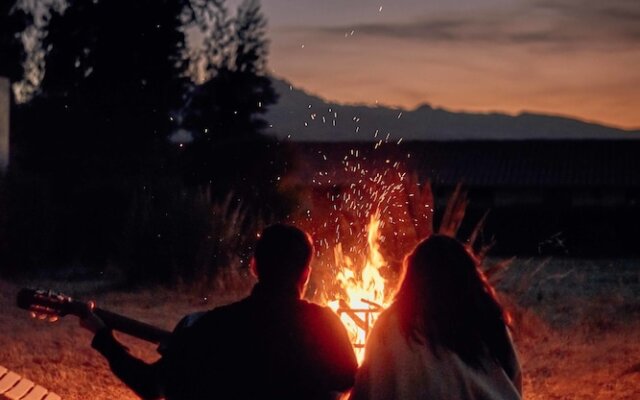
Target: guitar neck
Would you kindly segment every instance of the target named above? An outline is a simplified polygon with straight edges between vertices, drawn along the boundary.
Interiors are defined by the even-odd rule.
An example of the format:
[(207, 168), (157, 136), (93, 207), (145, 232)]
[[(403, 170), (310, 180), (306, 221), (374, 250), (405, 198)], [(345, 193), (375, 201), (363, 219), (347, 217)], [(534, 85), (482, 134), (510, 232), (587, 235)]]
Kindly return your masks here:
[(171, 334), (170, 332), (156, 327), (101, 308), (93, 308), (93, 303), (75, 300), (70, 297), (57, 292), (47, 290), (24, 288), (17, 293), (17, 306), (23, 309), (31, 311), (35, 315), (39, 314), (41, 315), (58, 317), (68, 315), (75, 315), (81, 318), (91, 311), (101, 318), (109, 328), (156, 344), (166, 343)]
[(112, 329), (135, 337), (149, 342), (158, 344), (166, 342), (171, 334), (171, 332), (127, 317), (110, 311), (99, 308), (94, 308), (94, 313), (103, 320), (108, 327)]

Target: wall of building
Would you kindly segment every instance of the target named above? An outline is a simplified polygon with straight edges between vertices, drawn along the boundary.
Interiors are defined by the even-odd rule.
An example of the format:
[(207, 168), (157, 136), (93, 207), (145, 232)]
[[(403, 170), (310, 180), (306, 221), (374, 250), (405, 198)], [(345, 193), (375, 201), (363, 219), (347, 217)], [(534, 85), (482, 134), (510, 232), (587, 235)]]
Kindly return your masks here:
[(10, 116), (10, 81), (4, 77), (0, 77), (0, 173), (4, 173), (8, 167), (9, 161), (9, 138)]

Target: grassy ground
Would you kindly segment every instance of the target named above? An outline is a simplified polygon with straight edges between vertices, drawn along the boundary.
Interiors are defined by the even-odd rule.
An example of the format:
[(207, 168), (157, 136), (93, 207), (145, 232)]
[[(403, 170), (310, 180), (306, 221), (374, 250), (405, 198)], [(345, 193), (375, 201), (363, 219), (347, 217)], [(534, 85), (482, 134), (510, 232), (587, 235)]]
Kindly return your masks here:
[[(525, 399), (640, 399), (640, 261), (516, 260), (498, 285), (509, 300), (516, 322), (516, 341), (523, 365)], [(169, 329), (186, 313), (219, 305), (241, 297), (244, 293), (208, 296), (162, 290), (129, 293), (107, 290), (97, 284), (60, 282), (24, 282), (19, 284), (0, 281), (0, 364), (58, 393), (65, 399), (136, 399), (135, 395), (112, 376), (105, 361), (90, 346), (91, 335), (79, 328), (76, 318), (68, 318), (53, 324), (30, 319), (27, 313), (14, 307), (15, 295), (20, 286), (51, 286), (76, 296), (96, 299), (102, 307)], [(134, 353), (150, 361), (156, 357), (153, 346), (120, 336)]]

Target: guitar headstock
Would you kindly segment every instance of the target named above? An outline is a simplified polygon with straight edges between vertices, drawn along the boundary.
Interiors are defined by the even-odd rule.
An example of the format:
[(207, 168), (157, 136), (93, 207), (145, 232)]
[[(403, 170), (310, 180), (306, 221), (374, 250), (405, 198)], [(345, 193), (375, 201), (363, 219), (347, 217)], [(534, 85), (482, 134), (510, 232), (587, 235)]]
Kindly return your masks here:
[(59, 318), (70, 314), (82, 317), (93, 309), (93, 303), (86, 303), (77, 301), (62, 293), (49, 290), (23, 288), (18, 292), (17, 299), (17, 303), (18, 307), (31, 312), (32, 317), (53, 322)]

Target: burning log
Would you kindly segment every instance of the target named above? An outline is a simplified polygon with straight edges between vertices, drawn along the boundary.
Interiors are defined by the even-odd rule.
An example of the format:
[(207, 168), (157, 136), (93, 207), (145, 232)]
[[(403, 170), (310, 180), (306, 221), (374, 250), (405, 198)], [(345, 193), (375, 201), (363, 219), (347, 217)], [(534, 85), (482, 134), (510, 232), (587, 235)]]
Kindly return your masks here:
[[(376, 303), (363, 298), (361, 298), (360, 302), (367, 304), (370, 308), (351, 308), (347, 302), (341, 299), (339, 301), (339, 307), (336, 312), (340, 315), (345, 314), (355, 323), (360, 330), (364, 332), (366, 339), (373, 324), (373, 315), (376, 315), (384, 310), (382, 306)], [(353, 343), (354, 347), (358, 349), (360, 348), (364, 348), (364, 343)], [(359, 315), (363, 313), (364, 318)]]

